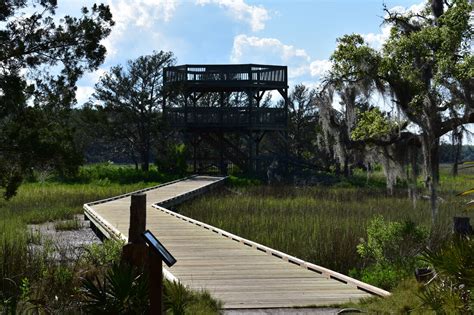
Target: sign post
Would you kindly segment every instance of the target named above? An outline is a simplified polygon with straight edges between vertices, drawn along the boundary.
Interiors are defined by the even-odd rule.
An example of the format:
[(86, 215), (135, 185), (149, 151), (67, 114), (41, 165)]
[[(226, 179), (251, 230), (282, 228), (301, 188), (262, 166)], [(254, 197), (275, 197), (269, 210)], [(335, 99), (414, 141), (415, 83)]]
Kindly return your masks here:
[(149, 286), (150, 314), (164, 314), (163, 299), (163, 279), (162, 264), (163, 260), (169, 268), (176, 263), (176, 259), (170, 253), (149, 230), (146, 230), (146, 194), (140, 193), (131, 195), (129, 230), (128, 235), (128, 243), (123, 247), (122, 256), (122, 260), (133, 266), (141, 268), (148, 268), (149, 276)]
[(149, 268), (149, 285), (150, 307), (150, 314), (162, 314), (164, 309), (163, 306), (163, 285), (162, 262), (165, 262), (168, 267), (170, 267), (176, 263), (176, 259), (170, 253), (149, 230), (144, 231), (142, 236), (148, 246)]

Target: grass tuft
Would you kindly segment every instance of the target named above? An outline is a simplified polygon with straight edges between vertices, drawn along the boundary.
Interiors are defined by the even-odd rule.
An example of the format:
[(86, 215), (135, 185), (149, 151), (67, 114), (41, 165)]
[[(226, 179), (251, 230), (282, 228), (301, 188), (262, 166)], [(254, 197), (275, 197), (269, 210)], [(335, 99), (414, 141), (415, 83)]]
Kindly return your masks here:
[(83, 227), (81, 222), (76, 218), (72, 218), (74, 219), (59, 221), (55, 222), (54, 226), (56, 231), (67, 231), (78, 230), (82, 228)]

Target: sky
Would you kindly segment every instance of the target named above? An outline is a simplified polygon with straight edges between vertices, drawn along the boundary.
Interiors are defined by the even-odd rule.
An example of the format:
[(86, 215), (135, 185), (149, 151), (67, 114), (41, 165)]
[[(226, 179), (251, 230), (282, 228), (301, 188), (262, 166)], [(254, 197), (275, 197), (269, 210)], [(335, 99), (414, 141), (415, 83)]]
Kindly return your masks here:
[[(284, 65), (288, 66), (290, 88), (297, 84), (302, 83), (311, 87), (316, 87), (321, 78), (330, 66), (329, 57), (336, 47), (336, 39), (346, 34), (360, 33), (372, 47), (379, 49), (389, 33), (389, 28), (383, 24), (383, 5), (392, 10), (421, 10), (425, 1), (419, 0), (236, 0), (102, 0), (109, 5), (116, 23), (111, 34), (103, 43), (107, 49), (107, 56), (105, 61), (97, 71), (85, 75), (78, 83), (77, 97), (79, 107), (88, 100), (98, 79), (111, 67), (156, 51), (172, 51), (177, 59), (177, 64), (238, 63), (258, 63)], [(57, 15), (77, 15), (83, 5), (88, 6), (99, 1), (59, 0)]]

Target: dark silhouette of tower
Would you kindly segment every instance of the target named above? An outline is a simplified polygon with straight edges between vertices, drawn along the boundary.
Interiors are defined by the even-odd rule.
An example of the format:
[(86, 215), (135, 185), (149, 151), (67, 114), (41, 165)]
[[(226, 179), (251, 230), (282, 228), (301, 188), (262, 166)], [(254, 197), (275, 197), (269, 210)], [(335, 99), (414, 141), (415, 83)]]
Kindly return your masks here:
[[(186, 140), (192, 149), (192, 156), (195, 173), (210, 165), (216, 165), (225, 175), (228, 161), (235, 164), (242, 170), (248, 172), (262, 172), (271, 163), (281, 158), (285, 160), (287, 152), (288, 94), (287, 66), (248, 64), (235, 64), (231, 65), (183, 65), (165, 68), (163, 78), (165, 95), (163, 103), (163, 116), (173, 130), (183, 132)], [(277, 90), (284, 99), (275, 107), (263, 107), (261, 102), (266, 91)], [(265, 141), (279, 144), (262, 153), (261, 142)], [(230, 98), (235, 92), (243, 96), (243, 101), (231, 103)]]

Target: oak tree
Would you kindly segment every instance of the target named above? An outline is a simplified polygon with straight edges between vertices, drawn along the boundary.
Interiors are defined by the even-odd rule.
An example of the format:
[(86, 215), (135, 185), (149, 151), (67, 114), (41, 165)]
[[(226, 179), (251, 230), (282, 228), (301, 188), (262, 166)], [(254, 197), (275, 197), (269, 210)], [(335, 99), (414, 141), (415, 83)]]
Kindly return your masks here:
[(416, 130), (404, 130), (397, 133), (383, 134), (377, 139), (366, 139), (372, 143), (381, 146), (386, 146), (412, 138), (422, 147), (423, 164), (425, 173), (425, 181), (430, 193), (433, 223), (438, 216), (437, 189), (439, 178), (439, 138), (465, 124), (474, 122), (473, 90), (474, 86), (474, 59), (472, 55), (471, 44), (473, 29), (470, 23), (470, 14), (473, 6), (466, 0), (455, 0), (451, 1), (433, 0), (421, 13), (406, 13), (392, 12), (386, 9), (385, 23), (391, 26), (390, 36), (380, 52), (370, 48), (359, 35), (347, 35), (340, 40), (340, 44), (333, 57), (335, 64), (333, 74), (341, 81), (351, 84), (371, 84), (372, 88), (386, 95), (400, 111), (408, 122), (415, 126)]

